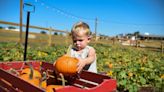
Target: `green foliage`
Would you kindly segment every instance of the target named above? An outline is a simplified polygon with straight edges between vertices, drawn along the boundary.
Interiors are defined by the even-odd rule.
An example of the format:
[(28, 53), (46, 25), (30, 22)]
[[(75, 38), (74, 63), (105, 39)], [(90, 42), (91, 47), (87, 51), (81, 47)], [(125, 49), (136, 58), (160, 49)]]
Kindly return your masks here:
[[(132, 47), (123, 47), (115, 45), (114, 46), (110, 45), (98, 44), (90, 44), (96, 49), (97, 57), (97, 66), (99, 72), (104, 72), (109, 76), (117, 80), (118, 91), (122, 91), (137, 92), (137, 89), (138, 91), (140, 87), (153, 87), (158, 91), (164, 90), (162, 87), (163, 87), (164, 83), (164, 55), (159, 52), (147, 51), (148, 50), (139, 49)], [(37, 60), (44, 61), (52, 63), (59, 57), (65, 53), (68, 47), (61, 45), (56, 45), (52, 47), (32, 47), (28, 46), (27, 51), (27, 60)], [(20, 45), (16, 43), (0, 43), (0, 49), (1, 47), (0, 54), (0, 61), (4, 62), (7, 61), (22, 61), (23, 59), (24, 46)], [(109, 64), (112, 64), (112, 67), (109, 68)]]
[[(64, 54), (66, 51), (65, 46), (61, 46), (47, 47), (32, 47), (28, 46), (27, 51), (27, 60), (37, 60), (46, 61), (52, 63), (60, 56)], [(24, 50), (24, 46), (22, 45), (20, 45), (16, 43), (2, 43), (1, 42), (0, 47), (2, 50), (0, 50), (0, 61), (4, 62), (7, 61), (21, 61), (23, 60)]]
[[(132, 47), (111, 46), (110, 46), (103, 48), (103, 46), (100, 47), (96, 46), (94, 47), (99, 47), (95, 50), (99, 52), (97, 53), (98, 59), (98, 68), (99, 72), (104, 72), (104, 71), (109, 75), (114, 78), (117, 79), (118, 89), (119, 91), (124, 90), (129, 90), (129, 92), (136, 92), (139, 88), (143, 86), (146, 86), (155, 87), (157, 91), (159, 89), (157, 88), (162, 88), (162, 81), (164, 77), (163, 78), (161, 76), (163, 75), (164, 76), (164, 57), (162, 53), (158, 52), (149, 51)], [(113, 68), (106, 68), (109, 64), (113, 64)], [(111, 71), (113, 72), (111, 75)]]

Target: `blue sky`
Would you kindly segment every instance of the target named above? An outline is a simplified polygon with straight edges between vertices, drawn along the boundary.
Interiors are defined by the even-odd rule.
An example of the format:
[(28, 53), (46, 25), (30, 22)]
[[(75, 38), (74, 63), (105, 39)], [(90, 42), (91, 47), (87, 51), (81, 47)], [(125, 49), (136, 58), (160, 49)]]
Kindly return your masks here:
[[(24, 2), (33, 4), (35, 7), (35, 12), (30, 14), (30, 25), (32, 25), (44, 27), (51, 27), (55, 29), (62, 30), (66, 30), (70, 31), (73, 24), (77, 22), (78, 21), (83, 21), (89, 24), (92, 32), (96, 31), (95, 30), (95, 19), (97, 18), (98, 21), (97, 26), (97, 33), (110, 36), (114, 36), (118, 34), (135, 33), (133, 32), (139, 31), (142, 35), (146, 32), (150, 34), (164, 36), (164, 0), (24, 0)], [(0, 20), (19, 23), (19, 8), (20, 8), (19, 4), (20, 0), (0, 0)], [(23, 11), (23, 23), (26, 24), (27, 11)], [(30, 31), (35, 31), (32, 29), (30, 29)]]

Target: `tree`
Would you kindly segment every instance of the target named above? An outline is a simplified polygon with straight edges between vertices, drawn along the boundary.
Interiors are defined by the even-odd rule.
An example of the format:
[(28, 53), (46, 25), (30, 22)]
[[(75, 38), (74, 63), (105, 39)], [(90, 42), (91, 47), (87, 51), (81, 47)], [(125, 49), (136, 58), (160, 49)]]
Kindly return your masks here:
[(134, 32), (133, 36), (134, 35), (136, 37), (137, 37), (141, 34), (139, 33), (141, 32), (138, 31)]
[(4, 27), (0, 26), (0, 29), (4, 29)]
[(41, 34), (46, 34), (46, 32), (45, 31), (41, 31)]
[(10, 26), (9, 25), (8, 29), (16, 29), (16, 27)]
[(58, 35), (58, 33), (56, 32), (54, 32), (54, 35)]

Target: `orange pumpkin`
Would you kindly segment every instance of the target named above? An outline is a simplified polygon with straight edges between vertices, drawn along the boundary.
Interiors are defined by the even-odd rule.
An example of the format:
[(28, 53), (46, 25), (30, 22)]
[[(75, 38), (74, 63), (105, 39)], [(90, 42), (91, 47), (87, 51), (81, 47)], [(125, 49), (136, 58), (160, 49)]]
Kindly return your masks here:
[(37, 86), (41, 85), (40, 84), (40, 81), (41, 77), (42, 77), (40, 72), (32, 68), (34, 67), (30, 66), (30, 68), (26, 68), (22, 70), (20, 75), (19, 76), (20, 78), (28, 82)]
[(34, 75), (31, 79), (31, 76), (27, 74), (22, 74), (24, 75), (20, 75), (20, 78), (34, 85), (39, 86), (40, 80), (39, 79), (34, 77)]
[(46, 88), (46, 92), (54, 92), (55, 89), (63, 88), (65, 85), (65, 81), (64, 77), (62, 73), (59, 73), (59, 77), (60, 76), (62, 81), (62, 85), (48, 85)]
[(113, 67), (113, 64), (109, 64), (108, 67), (111, 68)]
[(78, 59), (76, 58), (71, 57), (67, 55), (65, 55), (61, 57), (56, 60), (56, 62), (54, 62), (54, 67), (57, 72), (58, 73), (62, 73), (62, 74), (67, 76), (68, 75), (73, 75), (77, 73), (77, 67)]
[(46, 88), (46, 92), (54, 92), (55, 89), (63, 88), (65, 86), (59, 85), (48, 85)]
[[(33, 70), (33, 76), (37, 78), (41, 78), (42, 77), (40, 72), (34, 69)], [(31, 69), (30, 68), (26, 68), (21, 71), (21, 76), (22, 74), (26, 74), (30, 75), (31, 71)]]
[(47, 81), (45, 80), (41, 82), (41, 86), (39, 87), (46, 89), (47, 85)]

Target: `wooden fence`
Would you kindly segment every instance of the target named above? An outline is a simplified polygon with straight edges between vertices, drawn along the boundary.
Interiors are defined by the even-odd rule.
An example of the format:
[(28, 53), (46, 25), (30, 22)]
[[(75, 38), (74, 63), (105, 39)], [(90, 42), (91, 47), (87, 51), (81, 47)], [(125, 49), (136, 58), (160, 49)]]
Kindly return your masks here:
[[(65, 44), (67, 45), (71, 43), (71, 38), (69, 34), (70, 34), (70, 32), (61, 30), (57, 30), (50, 27), (48, 28), (41, 27), (29, 25), (29, 28), (31, 28), (35, 29), (48, 31), (48, 34), (44, 34), (36, 33), (29, 32), (29, 34), (31, 34), (36, 35), (36, 39), (29, 38), (29, 42), (34, 43), (41, 43), (45, 45), (46, 43), (46, 45), (51, 46), (53, 44)], [(148, 41), (150, 40), (146, 41), (141, 41), (137, 40), (133, 46), (138, 47), (136, 48), (141, 48), (143, 44), (144, 45), (146, 45), (143, 47), (147, 48), (151, 48), (153, 49), (160, 50), (163, 54), (164, 50), (164, 44), (163, 40), (161, 41)], [(19, 32), (9, 31), (9, 29), (7, 33), (6, 34), (6, 30), (0, 30), (0, 39), (1, 43), (3, 41), (14, 41), (18, 42), (20, 41), (19, 34), (21, 33)], [(94, 36), (92, 37), (94, 37), (91, 42), (94, 43), (106, 44), (110, 44), (114, 45), (116, 44), (120, 44), (119, 40), (116, 38), (111, 38), (109, 37), (107, 38), (101, 39), (104, 37), (100, 37), (98, 38), (102, 38), (100, 39), (96, 39), (96, 41)], [(3, 24), (15, 26), (19, 26), (19, 24), (17, 23), (10, 22), (0, 21), (0, 24)], [(53, 36), (52, 32), (60, 32), (65, 34), (64, 36), (54, 35)], [(23, 38), (21, 40), (24, 41), (25, 32), (22, 32), (23, 36)], [(21, 25), (24, 27), (26, 27), (26, 25)]]
[[(29, 28), (31, 28), (35, 29), (48, 31), (48, 36), (47, 34), (43, 34), (46, 35), (48, 38), (48, 40), (46, 39), (48, 43), (49, 47), (52, 43), (53, 37), (52, 36), (52, 32), (60, 32), (65, 34), (65, 37), (61, 37), (65, 39), (62, 40), (66, 40), (70, 39), (66, 36), (69, 36), (69, 32), (68, 31), (58, 30), (54, 29), (50, 27), (48, 28), (35, 26), (29, 25)], [(20, 24), (18, 23), (8, 22), (4, 21), (0, 21), (0, 24), (3, 24), (15, 26), (20, 26)], [(23, 41), (24, 39), (25, 38), (20, 38), (18, 39), (19, 35), (16, 36), (18, 37), (14, 39), (18, 41), (19, 40), (20, 42), (20, 40)], [(29, 32), (29, 34), (33, 34), (37, 35), (37, 36), (40, 34), (35, 34), (36, 33)], [(21, 26), (26, 27), (26, 25), (24, 24)], [(26, 33), (23, 32), (22, 34), (24, 35)], [(14, 33), (14, 32), (12, 33), (17, 34), (19, 33)], [(28, 39), (32, 41), (34, 40)], [(43, 40), (42, 40), (43, 42), (45, 41)], [(21, 33), (20, 31), (19, 34)], [(1, 31), (2, 33), (2, 30)], [(11, 31), (10, 32), (11, 34)]]
[[(62, 45), (64, 41), (66, 44), (70, 44), (71, 43), (70, 34), (69, 36), (70, 32), (69, 31), (57, 30), (50, 27), (48, 28), (41, 27), (29, 25), (29, 28), (31, 28), (35, 29), (48, 31), (48, 36), (46, 33), (44, 36), (48, 37), (48, 41), (46, 38), (46, 40), (41, 38), (42, 37), (38, 37), (39, 36), (43, 36), (43, 34), (38, 34), (30, 32), (29, 33), (29, 34), (33, 34), (37, 35), (38, 38), (38, 41), (37, 39), (33, 40), (35, 39), (29, 39), (30, 42), (41, 42), (41, 41), (45, 43), (46, 42), (47, 42), (46, 45), (48, 42), (49, 47), (51, 44), (55, 44), (54, 41), (57, 43), (59, 43), (59, 39), (58, 41), (59, 38), (63, 40), (60, 40), (60, 42)], [(95, 43), (108, 44), (113, 42), (111, 40), (101, 39), (96, 39), (95, 35), (94, 37), (93, 35), (92, 42), (93, 43)], [(18, 23), (8, 22), (4, 21), (0, 21), (0, 24), (2, 24), (16, 26), (20, 26), (20, 24)], [(57, 37), (51, 33), (54, 32), (58, 32), (63, 33), (66, 35), (61, 37)], [(21, 39), (21, 41), (24, 41), (24, 38), (22, 35), (23, 38), (19, 38), (18, 38), (19, 36), (17, 31), (17, 33), (13, 32), (13, 34), (17, 34), (17, 38), (14, 38), (13, 37), (13, 41), (15, 39), (15, 41), (19, 42), (20, 40)], [(26, 27), (26, 25), (24, 24), (21, 26)], [(23, 35), (26, 35), (24, 34), (26, 33), (22, 32)], [(3, 31), (4, 32), (2, 29), (1, 32)], [(21, 33), (20, 31), (19, 34)], [(3, 39), (5, 39), (4, 37)], [(6, 39), (8, 39), (7, 37)]]

